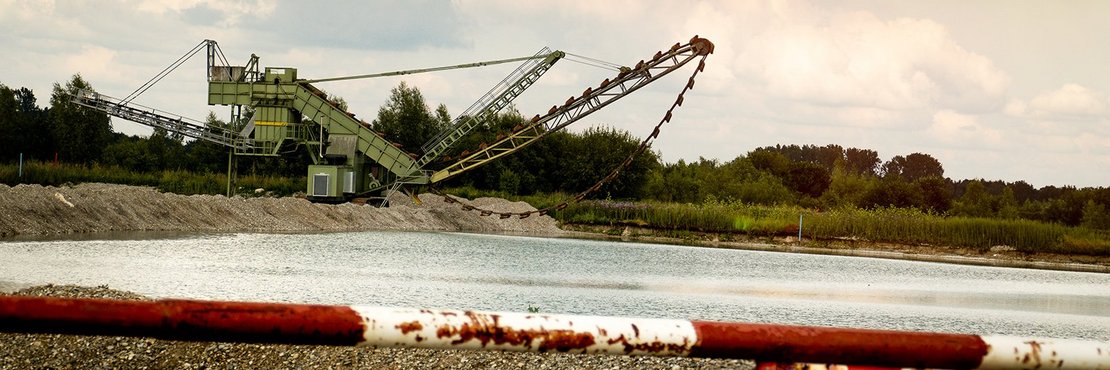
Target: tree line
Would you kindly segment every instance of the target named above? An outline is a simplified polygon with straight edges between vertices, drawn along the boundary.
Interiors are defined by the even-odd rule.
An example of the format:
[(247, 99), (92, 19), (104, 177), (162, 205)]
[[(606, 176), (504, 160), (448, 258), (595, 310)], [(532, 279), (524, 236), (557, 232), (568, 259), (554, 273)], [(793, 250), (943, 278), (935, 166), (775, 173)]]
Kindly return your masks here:
[[(1048, 186), (1037, 188), (1023, 181), (956, 180), (945, 177), (943, 165), (927, 153), (897, 155), (884, 162), (875, 150), (826, 145), (777, 145), (757, 148), (728, 161), (700, 158), (695, 161), (662, 162), (660, 152), (646, 151), (591, 197), (689, 203), (723, 200), (765, 205), (788, 204), (823, 210), (843, 208), (914, 208), (939, 215), (1025, 219), (1110, 230), (1110, 187), (1085, 188)], [(71, 95), (93, 87), (78, 74), (65, 84), (54, 84), (48, 108), (40, 108), (31, 89), (0, 87), (0, 158), (11, 163), (22, 153), (26, 160), (117, 166), (132, 171), (186, 170), (200, 172), (224, 172), (228, 164), (227, 148), (199, 140), (185, 141), (181, 135), (157, 129), (147, 137), (115, 133), (107, 115), (80, 107), (71, 101)], [(525, 149), (449, 180), (446, 186), (466, 186), (518, 195), (541, 193), (576, 193), (591, 187), (637, 148), (640, 139), (626, 131), (600, 127), (578, 132), (555, 131)], [(431, 109), (419, 89), (401, 82), (379, 110), (371, 128), (417, 155), (421, 145), (454, 122), (444, 105)], [(438, 165), (444, 166), (528, 122), (519, 112), (511, 109), (482, 124), (445, 154)], [(237, 171), (296, 177), (302, 176), (310, 158), (302, 151), (283, 158), (249, 158), (236, 161)], [(206, 123), (213, 126), (237, 126), (243, 122), (225, 122), (210, 112)]]
[[(221, 173), (227, 170), (228, 150), (220, 145), (199, 140), (185, 141), (184, 136), (156, 127), (150, 136), (128, 135), (114, 131), (110, 119), (106, 114), (82, 107), (73, 102), (72, 98), (79, 90), (94, 90), (92, 85), (79, 75), (74, 75), (68, 82), (54, 84), (47, 108), (39, 107), (34, 92), (26, 87), (15, 89), (0, 83), (0, 148), (0, 157), (7, 163), (16, 162), (21, 154), (25, 161), (57, 162), (71, 164), (114, 166), (137, 172), (150, 172), (166, 170), (180, 170)], [(304, 167), (310, 160), (303, 152), (295, 156), (284, 158), (255, 158), (235, 161), (239, 173), (264, 173), (282, 176), (304, 176)], [(228, 123), (210, 112), (206, 124), (214, 126), (228, 126), (242, 123)]]
[[(1034, 220), (1075, 226), (1082, 225), (1097, 229), (1110, 229), (1110, 187), (1085, 188), (1048, 186), (1036, 188), (1024, 181), (1009, 182), (978, 179), (955, 180), (945, 177), (943, 165), (928, 153), (913, 153), (894, 156), (884, 162), (875, 150), (827, 145), (777, 145), (757, 148), (726, 162), (703, 158), (690, 162), (662, 163), (659, 152), (647, 151), (638, 157), (613, 180), (589, 197), (691, 203), (723, 200), (766, 205), (788, 204), (823, 210), (851, 207), (865, 209), (888, 208), (913, 208), (938, 215)], [(616, 167), (638, 147), (640, 139), (625, 131), (602, 127), (588, 129), (580, 133), (556, 132), (520, 151), (450, 180), (447, 185), (500, 191), (516, 195), (559, 192), (577, 193), (590, 187)], [(433, 112), (418, 89), (402, 84), (392, 91), (391, 98), (380, 109), (374, 128), (392, 138), (409, 138), (405, 149), (414, 150), (449, 124), (443, 105)], [(511, 110), (481, 125), (447, 155), (446, 159), (456, 159), (470, 149), (494, 142), (498, 137), (528, 122), (518, 112)]]

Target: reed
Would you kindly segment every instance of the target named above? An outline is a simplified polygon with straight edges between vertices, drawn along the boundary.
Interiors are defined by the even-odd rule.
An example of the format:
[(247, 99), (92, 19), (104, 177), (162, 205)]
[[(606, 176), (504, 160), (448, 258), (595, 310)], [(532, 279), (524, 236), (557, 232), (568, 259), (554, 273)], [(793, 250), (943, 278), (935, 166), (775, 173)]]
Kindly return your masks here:
[(587, 201), (573, 205), (552, 215), (562, 222), (613, 226), (630, 225), (659, 229), (744, 234), (754, 236), (797, 236), (799, 215), (803, 217), (802, 236), (809, 239), (846, 239), (914, 245), (932, 245), (966, 247), (987, 250), (995, 246), (1008, 246), (1023, 252), (1044, 252), (1098, 255), (1110, 255), (1110, 233), (1027, 220), (947, 217), (904, 208), (883, 208), (870, 210), (849, 208), (820, 212), (792, 206), (769, 206), (713, 201), (702, 204), (690, 204), (643, 202)]

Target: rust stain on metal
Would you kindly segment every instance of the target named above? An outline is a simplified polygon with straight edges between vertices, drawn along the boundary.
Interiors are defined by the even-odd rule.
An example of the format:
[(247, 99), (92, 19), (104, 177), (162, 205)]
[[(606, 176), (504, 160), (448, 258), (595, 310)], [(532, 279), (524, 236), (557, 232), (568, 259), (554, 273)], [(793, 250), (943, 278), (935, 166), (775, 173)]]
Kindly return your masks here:
[(631, 326), (634, 332), (635, 337), (638, 338), (640, 337), (640, 333), (639, 329), (636, 324), (631, 324)]
[(609, 345), (620, 344), (624, 347), (624, 354), (630, 354), (636, 351), (640, 351), (648, 353), (662, 353), (666, 352), (681, 353), (685, 352), (689, 347), (689, 338), (683, 338), (683, 344), (673, 343), (667, 343), (660, 341), (655, 341), (643, 343), (638, 342), (634, 343), (622, 334), (619, 337), (607, 340)]
[(418, 321), (414, 321), (406, 322), (396, 325), (396, 328), (400, 330), (402, 333), (407, 335), (411, 332), (419, 331), (423, 329), (423, 325)]
[(490, 344), (520, 346), (527, 349), (534, 349), (540, 352), (554, 351), (567, 352), (574, 350), (583, 350), (596, 343), (593, 333), (582, 332), (566, 329), (549, 330), (545, 329), (523, 329), (502, 325), (500, 321), (500, 315), (494, 314), (482, 314), (469, 311), (463, 313), (470, 321), (457, 326), (446, 324), (437, 327), (436, 334), (438, 338), (445, 339), (456, 338), (451, 341), (451, 345), (459, 345), (474, 340), (480, 341), (482, 348)]
[(1022, 363), (1027, 363), (1031, 356), (1033, 361), (1035, 361), (1035, 365), (1034, 368), (1039, 368), (1042, 366), (1041, 351), (1041, 347), (1039, 342), (1033, 341), (1024, 342), (1030, 346), (1030, 352), (1026, 355), (1026, 359)]

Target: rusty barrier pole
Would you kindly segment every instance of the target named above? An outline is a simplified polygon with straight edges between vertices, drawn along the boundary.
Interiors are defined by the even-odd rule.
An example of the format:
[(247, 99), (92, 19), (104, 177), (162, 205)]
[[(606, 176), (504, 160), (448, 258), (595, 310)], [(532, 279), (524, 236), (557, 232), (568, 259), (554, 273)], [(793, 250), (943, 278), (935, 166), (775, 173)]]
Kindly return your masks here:
[(0, 332), (45, 333), (151, 337), (175, 340), (235, 342), (495, 350), (753, 359), (765, 364), (812, 363), (915, 368), (988, 369), (1052, 368), (1059, 369), (1110, 369), (1110, 343), (1090, 341), (799, 326), (658, 319), (414, 309), (378, 307), (178, 300), (136, 301), (10, 296), (0, 296)]

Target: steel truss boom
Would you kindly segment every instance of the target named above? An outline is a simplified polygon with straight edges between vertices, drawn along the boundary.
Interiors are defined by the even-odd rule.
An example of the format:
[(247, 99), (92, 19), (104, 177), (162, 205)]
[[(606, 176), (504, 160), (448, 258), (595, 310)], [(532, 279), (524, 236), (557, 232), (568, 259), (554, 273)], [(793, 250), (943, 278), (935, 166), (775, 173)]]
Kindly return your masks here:
[(224, 128), (209, 126), (180, 116), (174, 117), (154, 109), (117, 99), (88, 90), (81, 90), (74, 96), (72, 101), (79, 105), (97, 110), (113, 116), (149, 126), (163, 129), (172, 133), (178, 133), (191, 138), (203, 140), (233, 148), (239, 151), (251, 151), (253, 145), (247, 140), (239, 136), (237, 132)]
[[(587, 88), (580, 97), (572, 97), (562, 106), (553, 106), (545, 115), (533, 117), (528, 124), (514, 129), (513, 132), (493, 143), (434, 173), (431, 178), (431, 184), (442, 181), (506, 155), (515, 152), (553, 132), (557, 131), (678, 69), (697, 58), (713, 52), (713, 44), (706, 39), (695, 37), (684, 45), (676, 44), (665, 52), (658, 52), (648, 61), (641, 61), (633, 68), (623, 69), (614, 80), (605, 79), (597, 88)], [(704, 62), (700, 62), (698, 70), (704, 69)]]
[(565, 56), (564, 52), (558, 51), (552, 52), (545, 47), (534, 56), (532, 61), (521, 65), (464, 112), (458, 116), (452, 126), (441, 132), (422, 146), (424, 153), (417, 163), (418, 167), (422, 168), (440, 155), (464, 137), (478, 125), (491, 119), (501, 110), (507, 107), (517, 97), (530, 87), (559, 60)]

